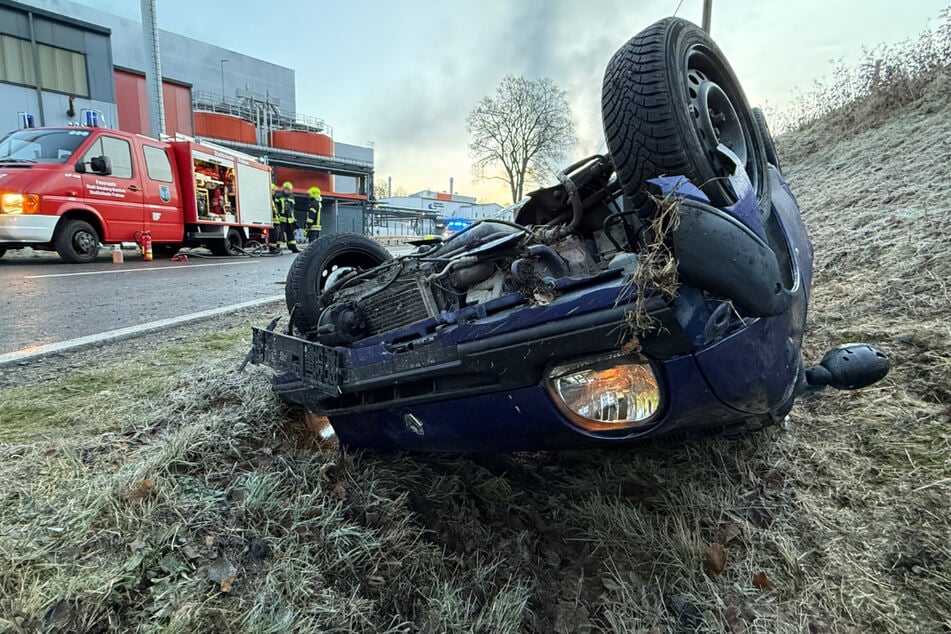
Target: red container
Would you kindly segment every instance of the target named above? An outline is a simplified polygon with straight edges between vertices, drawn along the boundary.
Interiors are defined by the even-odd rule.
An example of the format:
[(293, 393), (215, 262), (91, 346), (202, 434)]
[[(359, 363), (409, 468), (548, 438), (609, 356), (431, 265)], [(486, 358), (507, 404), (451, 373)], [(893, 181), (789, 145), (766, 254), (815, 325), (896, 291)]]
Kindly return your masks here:
[(315, 155), (333, 157), (334, 153), (333, 139), (326, 135), (304, 131), (290, 130), (278, 130), (271, 133), (271, 143), (272, 147), (284, 149)]
[(333, 176), (327, 173), (310, 170), (277, 167), (275, 170), (275, 181), (279, 188), (283, 182), (289, 181), (294, 185), (294, 190), (300, 193), (306, 193), (309, 188), (315, 186), (320, 188), (323, 195), (333, 191)]
[(227, 114), (207, 112), (194, 112), (194, 131), (196, 136), (212, 139), (228, 140), (248, 144), (256, 144), (256, 133), (254, 124), (239, 117)]

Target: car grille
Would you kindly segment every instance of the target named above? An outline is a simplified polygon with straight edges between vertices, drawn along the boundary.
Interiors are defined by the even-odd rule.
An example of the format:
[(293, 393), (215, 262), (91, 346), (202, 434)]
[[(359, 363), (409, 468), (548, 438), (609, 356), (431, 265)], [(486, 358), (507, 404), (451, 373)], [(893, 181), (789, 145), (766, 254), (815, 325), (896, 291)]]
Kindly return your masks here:
[(430, 316), (427, 310), (420, 290), (412, 276), (408, 276), (396, 280), (389, 288), (366, 299), (361, 301), (360, 305), (369, 323), (370, 335), (374, 335), (425, 319)]

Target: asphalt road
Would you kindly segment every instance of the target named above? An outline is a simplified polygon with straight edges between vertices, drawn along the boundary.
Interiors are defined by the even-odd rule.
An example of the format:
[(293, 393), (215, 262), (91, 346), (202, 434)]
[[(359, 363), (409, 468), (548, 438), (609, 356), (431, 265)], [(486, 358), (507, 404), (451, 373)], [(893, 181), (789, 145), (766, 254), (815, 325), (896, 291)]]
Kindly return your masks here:
[(80, 265), (64, 263), (53, 254), (35, 254), (31, 257), (6, 255), (0, 262), (0, 354), (14, 352), (35, 346), (59, 342), (142, 324), (283, 294), (285, 277), (294, 256), (287, 253), (279, 257), (241, 258), (191, 258), (187, 263), (171, 262), (167, 257), (144, 263), (138, 255), (127, 253), (125, 263), (114, 265), (105, 250), (106, 255), (94, 263)]

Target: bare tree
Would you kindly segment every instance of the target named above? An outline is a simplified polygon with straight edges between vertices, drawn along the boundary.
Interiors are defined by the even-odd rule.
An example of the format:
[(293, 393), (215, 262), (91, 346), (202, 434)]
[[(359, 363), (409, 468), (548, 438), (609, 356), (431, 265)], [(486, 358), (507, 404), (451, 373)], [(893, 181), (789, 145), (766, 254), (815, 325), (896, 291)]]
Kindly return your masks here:
[[(473, 174), (478, 178), (502, 180), (508, 184), (514, 204), (523, 197), (526, 182), (531, 181), (538, 183), (548, 178), (576, 143), (574, 122), (564, 91), (548, 78), (532, 80), (509, 75), (503, 78), (494, 95), (484, 97), (467, 117), (467, 127), (470, 137), (470, 152), (473, 159)], [(499, 167), (504, 174), (498, 175)]]
[(387, 198), (388, 194), (388, 187), (387, 182), (380, 180), (374, 182), (373, 188), (374, 198), (378, 199), (382, 199)]

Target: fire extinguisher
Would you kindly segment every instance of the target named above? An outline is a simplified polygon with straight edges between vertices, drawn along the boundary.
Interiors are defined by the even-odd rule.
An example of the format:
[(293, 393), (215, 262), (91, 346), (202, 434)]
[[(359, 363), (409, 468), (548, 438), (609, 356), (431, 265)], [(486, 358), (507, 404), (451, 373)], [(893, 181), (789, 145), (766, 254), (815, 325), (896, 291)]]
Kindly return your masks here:
[(143, 232), (141, 239), (141, 248), (143, 261), (153, 261), (152, 239), (150, 233), (151, 232)]

